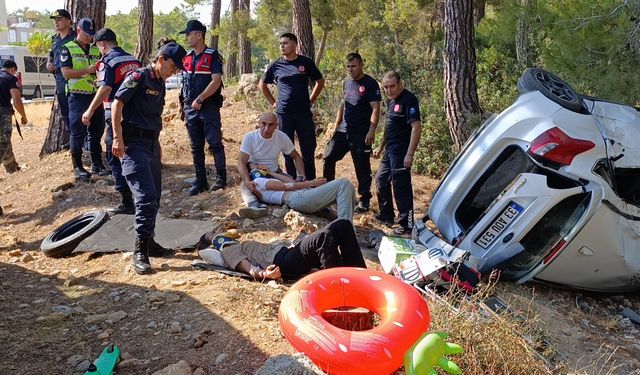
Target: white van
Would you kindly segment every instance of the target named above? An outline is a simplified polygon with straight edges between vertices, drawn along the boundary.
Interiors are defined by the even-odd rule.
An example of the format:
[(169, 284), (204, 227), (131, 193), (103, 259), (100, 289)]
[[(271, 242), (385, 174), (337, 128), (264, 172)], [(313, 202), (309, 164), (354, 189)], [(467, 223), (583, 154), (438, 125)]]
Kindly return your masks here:
[[(22, 85), (22, 93), (25, 98), (41, 98), (45, 96), (53, 96), (55, 93), (55, 79), (54, 75), (48, 72), (46, 68), (47, 56), (35, 56), (29, 53), (27, 47), (23, 46), (0, 45), (0, 64), (7, 59), (15, 61), (18, 67), (18, 75)], [(38, 73), (38, 65), (40, 65), (40, 73)]]

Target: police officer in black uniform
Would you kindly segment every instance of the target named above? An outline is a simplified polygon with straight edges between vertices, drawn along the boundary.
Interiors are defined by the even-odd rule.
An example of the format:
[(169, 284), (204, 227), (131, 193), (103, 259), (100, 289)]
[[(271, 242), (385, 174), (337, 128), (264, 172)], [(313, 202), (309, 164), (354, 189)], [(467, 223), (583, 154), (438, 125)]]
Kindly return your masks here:
[(132, 194), (122, 174), (120, 159), (113, 156), (112, 151), (113, 135), (111, 117), (111, 107), (116, 91), (120, 86), (126, 76), (131, 72), (142, 67), (141, 62), (118, 46), (116, 34), (111, 29), (103, 28), (96, 32), (94, 40), (102, 56), (101, 60), (96, 64), (97, 84), (99, 88), (89, 107), (82, 116), (82, 120), (85, 125), (89, 125), (96, 109), (103, 107), (104, 111), (106, 138), (105, 136), (106, 152), (106, 157), (115, 180), (115, 190), (121, 194), (121, 203), (109, 211), (115, 214), (134, 214), (135, 210)]
[(48, 59), (46, 67), (49, 72), (54, 74), (56, 85), (55, 95), (63, 118), (67, 127), (69, 126), (69, 109), (67, 96), (65, 91), (66, 81), (61, 71), (61, 66), (60, 55), (62, 46), (76, 38), (76, 32), (72, 27), (72, 21), (70, 13), (64, 9), (57, 9), (49, 18), (55, 20), (55, 28), (57, 33), (52, 36), (52, 47)]
[(150, 246), (154, 241), (156, 216), (159, 208), (161, 189), (161, 168), (159, 134), (162, 128), (162, 115), (166, 90), (165, 80), (183, 68), (182, 61), (186, 54), (184, 48), (175, 43), (167, 43), (160, 48), (149, 66), (135, 70), (126, 77), (116, 93), (112, 108), (112, 121), (114, 138), (112, 148), (113, 155), (121, 159), (122, 172), (134, 196), (136, 241), (133, 259), (134, 271), (139, 274), (146, 274), (151, 272), (149, 257)]
[(192, 49), (185, 58), (183, 63), (185, 71), (181, 96), (183, 103), (183, 111), (191, 144), (191, 148), (196, 177), (192, 187), (189, 191), (189, 195), (196, 195), (209, 189), (206, 173), (204, 148), (206, 141), (213, 156), (216, 170), (216, 178), (211, 188), (212, 192), (226, 187), (226, 160), (222, 136), (220, 110), (223, 101), (222, 92), (222, 60), (217, 50), (209, 48), (205, 45), (206, 28), (202, 23), (196, 20), (190, 20), (181, 34), (186, 34), (187, 45)]
[(405, 235), (411, 233), (414, 224), (413, 201), (413, 193), (411, 181), (411, 169), (414, 154), (420, 140), (421, 130), (419, 103), (415, 95), (404, 88), (399, 73), (391, 70), (383, 75), (382, 86), (388, 98), (384, 135), (381, 144), (374, 152), (374, 157), (378, 157), (384, 149), (384, 156), (377, 171), (376, 180), (378, 193), (377, 194), (380, 212), (376, 218), (384, 223), (393, 224), (394, 220), (394, 211), (392, 199), (392, 190), (399, 213), (398, 218), (399, 228), (395, 228), (393, 232), (397, 235)]
[(349, 75), (343, 85), (343, 100), (337, 114), (335, 124), (336, 129), (323, 154), (324, 159), (323, 176), (329, 181), (335, 179), (335, 164), (340, 160), (350, 151), (358, 182), (358, 191), (360, 199), (355, 211), (362, 213), (368, 211), (371, 197), (371, 184), (372, 180), (370, 158), (372, 150), (371, 146), (375, 138), (375, 133), (379, 120), (381, 95), (377, 81), (363, 72), (364, 63), (359, 53), (349, 53), (346, 58), (346, 65)]

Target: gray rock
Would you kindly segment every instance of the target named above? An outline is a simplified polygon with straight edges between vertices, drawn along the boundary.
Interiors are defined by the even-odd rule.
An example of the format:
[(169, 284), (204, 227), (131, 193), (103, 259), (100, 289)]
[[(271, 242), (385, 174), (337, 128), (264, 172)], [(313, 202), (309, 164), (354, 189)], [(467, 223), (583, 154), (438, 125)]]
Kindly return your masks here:
[(622, 310), (622, 316), (637, 324), (640, 324), (640, 314), (637, 313), (629, 308), (626, 308)]
[(85, 316), (84, 322), (87, 323), (97, 323), (105, 321), (107, 318), (107, 314), (98, 314), (94, 315), (90, 315), (86, 317)]
[(288, 355), (280, 355), (267, 359), (262, 367), (256, 371), (255, 375), (320, 375), (325, 374), (313, 364), (310, 359), (299, 353), (292, 356)]
[(186, 361), (182, 360), (178, 362), (170, 365), (165, 368), (155, 372), (151, 375), (192, 375), (191, 367)]
[(223, 363), (227, 359), (227, 355), (226, 353), (222, 353), (216, 357), (215, 362), (214, 362), (216, 366), (217, 366)]
[(82, 355), (72, 355), (66, 360), (67, 364), (74, 368), (83, 361), (85, 360), (84, 356)]
[(91, 365), (92, 362), (88, 360), (84, 360), (76, 366), (75, 367), (76, 370), (80, 372), (84, 372), (88, 370), (88, 369)]
[(72, 315), (74, 310), (70, 307), (65, 305), (58, 305), (53, 307), (52, 306), (52, 311), (56, 313), (60, 313), (64, 314), (68, 316)]
[(178, 334), (182, 332), (182, 328), (179, 322), (175, 321), (173, 322), (172, 322), (170, 326), (169, 331), (172, 334)]
[(118, 311), (116, 312), (110, 312), (108, 315), (107, 319), (113, 322), (114, 323), (116, 323), (126, 318), (128, 315), (126, 312), (122, 311)]
[(147, 324), (147, 328), (152, 329), (156, 329), (158, 326), (156, 322), (155, 321), (151, 321)]

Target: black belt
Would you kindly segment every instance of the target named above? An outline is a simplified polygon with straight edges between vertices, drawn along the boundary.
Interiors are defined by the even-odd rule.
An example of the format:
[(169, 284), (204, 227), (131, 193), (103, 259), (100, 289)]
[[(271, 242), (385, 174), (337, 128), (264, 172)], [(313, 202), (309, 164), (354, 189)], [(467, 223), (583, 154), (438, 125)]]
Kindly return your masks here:
[(157, 131), (146, 129), (137, 128), (130, 125), (123, 125), (123, 135), (125, 139), (134, 139), (138, 138), (147, 139), (157, 139), (159, 132)]

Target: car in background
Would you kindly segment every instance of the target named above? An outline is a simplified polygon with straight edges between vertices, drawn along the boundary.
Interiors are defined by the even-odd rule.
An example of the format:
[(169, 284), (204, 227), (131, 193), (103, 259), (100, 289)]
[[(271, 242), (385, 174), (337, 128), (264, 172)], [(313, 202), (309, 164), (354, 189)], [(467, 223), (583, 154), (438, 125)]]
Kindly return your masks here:
[(0, 64), (5, 60), (9, 59), (15, 61), (18, 67), (18, 75), (20, 79), (22, 87), (22, 95), (26, 98), (32, 99), (35, 98), (42, 98), (46, 96), (53, 96), (55, 93), (55, 79), (54, 75), (48, 72), (46, 68), (47, 56), (35, 56), (30, 53), (26, 47), (22, 46), (0, 45)]
[(166, 79), (165, 83), (165, 87), (167, 90), (176, 89), (181, 89), (182, 85), (182, 75), (180, 74), (175, 74), (177, 75), (173, 75)]
[(416, 240), (424, 243), (437, 232), (450, 244), (470, 252), (480, 273), (500, 269), (502, 278), (520, 283), (533, 279), (587, 290), (616, 292), (640, 289), (640, 112), (633, 107), (579, 94), (568, 84), (550, 72), (535, 68), (526, 70), (518, 82), (519, 96), (509, 108), (487, 120), (470, 138), (450, 166), (434, 193), (425, 223), (429, 218), (438, 230), (417, 224), (413, 234)]

